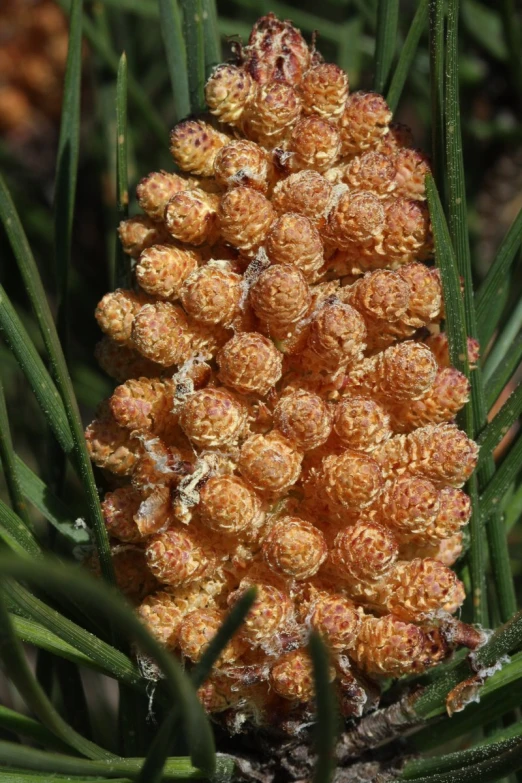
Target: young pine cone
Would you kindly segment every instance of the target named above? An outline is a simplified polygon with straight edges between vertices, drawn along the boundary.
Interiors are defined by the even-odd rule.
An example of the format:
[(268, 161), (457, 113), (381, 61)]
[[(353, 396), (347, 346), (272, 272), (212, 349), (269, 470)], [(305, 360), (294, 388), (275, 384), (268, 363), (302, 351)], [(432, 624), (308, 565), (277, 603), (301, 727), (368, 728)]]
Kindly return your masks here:
[(274, 14), (270, 13), (257, 20), (251, 32), (248, 45), (242, 53), (245, 71), (250, 74), (258, 84), (286, 82), (291, 85), (299, 84), (311, 61), (311, 52), (309, 47), (300, 32), (288, 21), (280, 21)]
[(426, 477), (438, 485), (460, 487), (466, 482), (475, 468), (478, 456), (478, 446), (453, 424), (440, 424), (418, 428), (408, 435), (396, 436), (373, 452), (373, 456), (382, 468), (385, 476), (393, 475), (394, 472), (407, 473)]
[(245, 255), (252, 256), (263, 242), (274, 217), (271, 202), (256, 189), (244, 186), (240, 186), (227, 192), (220, 200), (218, 212), (221, 234), (224, 240), (232, 245)]
[(263, 492), (282, 494), (290, 488), (299, 478), (301, 471), (302, 454), (293, 448), (293, 444), (275, 430), (267, 435), (256, 434), (247, 439), (241, 448), (238, 466), (244, 478), (255, 488)]
[(376, 93), (355, 92), (349, 96), (340, 123), (342, 152), (343, 156), (351, 156), (359, 154), (367, 149), (377, 147), (387, 132), (392, 114), (383, 97)]
[(309, 116), (315, 115), (334, 122), (339, 120), (345, 108), (349, 90), (348, 77), (338, 66), (330, 63), (320, 63), (309, 69), (304, 75), (297, 89), (301, 100), (303, 114)]
[(247, 413), (246, 407), (229, 391), (211, 387), (195, 392), (187, 401), (182, 408), (180, 414), (180, 425), (189, 439), (195, 446), (205, 449), (219, 448), (229, 446), (237, 440), (246, 425)]
[(217, 361), (219, 368), (219, 378), (225, 384), (241, 394), (257, 393), (264, 395), (275, 385), (282, 375), (282, 356), (271, 341), (257, 333), (243, 333), (235, 336), (228, 341), (218, 354)]
[(122, 246), (123, 251), (132, 257), (137, 258), (144, 249), (153, 245), (168, 241), (169, 236), (163, 224), (145, 215), (139, 215), (120, 222), (118, 229), (118, 233)]
[(296, 266), (302, 273), (308, 282), (313, 282), (324, 263), (324, 250), (322, 241), (319, 233), (310, 219), (305, 215), (289, 212), (284, 214), (272, 223), (271, 227), (266, 239), (266, 252), (271, 262), (275, 264), (291, 264)]
[(141, 252), (136, 268), (136, 279), (142, 289), (150, 296), (172, 301), (178, 299), (184, 282), (198, 267), (199, 257), (196, 252), (187, 248), (179, 248), (173, 245), (155, 245)]
[(353, 581), (375, 581), (381, 579), (392, 567), (398, 556), (398, 546), (393, 534), (383, 526), (373, 522), (359, 522), (354, 525), (346, 528), (336, 536), (331, 554), (331, 563), (341, 577)]
[(262, 147), (253, 142), (244, 140), (235, 140), (220, 149), (215, 159), (214, 166), (214, 175), (217, 183), (224, 188), (232, 188), (240, 186), (246, 186), (260, 190), (263, 194), (267, 191), (274, 177), (273, 166), (269, 155)]
[(308, 285), (304, 276), (297, 267), (284, 264), (276, 264), (262, 272), (250, 290), (250, 302), (254, 311), (261, 322), (265, 322), (275, 335), (284, 336), (286, 331), (294, 324), (304, 318), (311, 306), (311, 296)]
[(106, 294), (99, 303), (95, 312), (95, 317), (101, 330), (115, 342), (121, 344), (128, 344), (131, 340), (131, 335), (134, 319), (144, 305), (149, 301), (147, 297), (129, 290), (117, 289), (116, 291)]
[(264, 517), (260, 500), (250, 487), (239, 477), (231, 475), (212, 476), (204, 485), (200, 491), (198, 509), (201, 522), (212, 530), (226, 534), (236, 534), (245, 531), (253, 531), (262, 525)]
[(354, 652), (356, 663), (369, 673), (373, 674), (396, 677), (422, 670), (422, 659), (426, 642), (426, 638), (421, 628), (411, 623), (405, 622), (391, 613), (379, 618), (369, 616), (364, 619)]
[(384, 591), (384, 599), (388, 610), (401, 619), (414, 622), (424, 620), (441, 611), (453, 613), (459, 608), (465, 597), (464, 589), (462, 584), (451, 569), (436, 560), (428, 558), (414, 560), (398, 563), (387, 579)]
[(326, 543), (321, 532), (309, 522), (297, 517), (281, 517), (271, 529), (263, 544), (263, 553), (266, 563), (276, 572), (290, 578), (299, 580), (308, 579), (316, 574), (327, 555)]
[[(256, 583), (257, 596), (245, 619), (242, 634), (249, 644), (254, 647), (260, 647), (268, 649), (278, 646), (277, 636), (289, 630), (293, 616), (293, 605), (289, 595), (281, 589), (273, 585)], [(228, 602), (232, 606), (243, 594), (248, 585), (248, 577), (237, 591), (229, 596)]]
[[(190, 667), (199, 660), (231, 607), (254, 585), (258, 593), (240, 631), (228, 644), (199, 695), (206, 710), (220, 713), (234, 731), (246, 720), (290, 731), (314, 718), (312, 665), (304, 646), (311, 628), (322, 634), (331, 651), (331, 676), (346, 718), (361, 715), (367, 695), (358, 673), (387, 678), (420, 673), (449, 654), (438, 625), (463, 604), (464, 588), (450, 568), (463, 551), (463, 529), (471, 515), (471, 499), (460, 489), (476, 466), (478, 447), (452, 423), (470, 394), (468, 379), (451, 366), (446, 335), (439, 332), (444, 309), (440, 271), (423, 263), (432, 256), (433, 242), (424, 181), (430, 165), (425, 155), (414, 148), (410, 129), (393, 122), (386, 100), (375, 92), (349, 92), (348, 77), (338, 66), (326, 62), (291, 23), (268, 14), (256, 22), (247, 46), (233, 44), (235, 63), (216, 66), (204, 87), (210, 117), (185, 119), (173, 129), (170, 140), (176, 171), (149, 172), (135, 190), (143, 214), (122, 221), (118, 230), (124, 251), (132, 257), (130, 286), (105, 294), (95, 315), (104, 336), (95, 353), (102, 369), (119, 384), (86, 431), (88, 452), (109, 483), (101, 505), (121, 587), (156, 638)], [(469, 366), (477, 364), (478, 344), (468, 340)]]
[(85, 432), (85, 437), (90, 458), (98, 467), (120, 476), (129, 475), (133, 470), (139, 458), (140, 452), (140, 443), (127, 428), (120, 426), (111, 414), (109, 407), (105, 405), (99, 415), (87, 428)]
[(204, 121), (186, 120), (175, 127), (170, 136), (170, 150), (176, 164), (183, 171), (205, 177), (212, 177), (215, 158), (219, 149), (230, 141), (229, 137), (215, 130)]
[(288, 440), (294, 443), (299, 450), (306, 451), (319, 447), (328, 439), (331, 429), (331, 416), (330, 411), (326, 404), (318, 395), (302, 390), (286, 393), (278, 403), (274, 411), (274, 423)]
[(162, 171), (158, 172), (153, 172), (141, 180), (136, 189), (136, 193), (139, 205), (144, 212), (153, 220), (161, 222), (164, 217), (165, 208), (170, 199), (179, 192), (190, 188), (190, 182), (175, 174)]
[(245, 70), (234, 65), (223, 64), (215, 68), (205, 86), (205, 97), (210, 112), (222, 122), (232, 125), (238, 125), (242, 114), (254, 91), (254, 81)]
[(292, 128), (299, 116), (301, 107), (299, 99), (294, 89), (288, 84), (284, 82), (273, 82), (268, 84), (258, 86), (243, 113), (241, 124), (243, 132), (246, 137), (269, 149), (273, 148), (281, 144), (290, 133)]

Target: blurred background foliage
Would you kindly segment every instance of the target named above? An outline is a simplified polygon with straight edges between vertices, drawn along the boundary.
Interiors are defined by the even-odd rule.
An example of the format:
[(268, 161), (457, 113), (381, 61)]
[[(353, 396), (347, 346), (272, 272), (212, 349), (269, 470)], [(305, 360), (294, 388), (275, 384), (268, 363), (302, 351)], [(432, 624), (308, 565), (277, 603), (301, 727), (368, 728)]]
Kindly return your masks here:
[[(172, 169), (167, 131), (176, 121), (161, 35), (159, 6), (156, 0), (99, 0), (85, 4), (80, 152), (70, 287), (69, 362), (85, 422), (89, 420), (98, 402), (110, 393), (112, 382), (95, 366), (93, 351), (99, 335), (93, 316), (95, 305), (109, 286), (109, 273), (116, 251), (116, 72), (120, 53), (126, 51), (129, 68), (129, 157), (130, 215), (136, 211), (134, 191), (137, 181), (151, 170)], [(462, 0), (460, 27), (460, 87), (462, 134), (470, 216), (473, 268), (477, 285), (484, 276), (500, 241), (522, 205), (522, 99), (520, 13), (513, 0)], [(23, 221), (52, 302), (56, 301), (52, 220), (53, 184), (67, 43), (67, 0), (3, 0), (0, 10), (0, 165)], [(231, 41), (246, 41), (253, 21), (270, 10), (283, 18), (291, 18), (310, 41), (315, 35), (318, 48), (327, 60), (335, 61), (349, 73), (351, 89), (372, 89), (378, 0), (288, 0), (216, 0), (224, 59), (231, 56)], [(25, 461), (46, 480), (52, 480), (56, 453), (41, 434), (45, 429), (43, 418), (10, 351), (0, 342), (0, 365), (14, 441)], [(395, 116), (412, 127), (416, 145), (430, 150), (430, 105), (428, 27), (427, 20)], [(38, 346), (40, 339), (16, 268), (2, 236), (0, 281), (9, 292), (23, 321)], [(394, 65), (420, 2), (402, 0)], [(519, 509), (516, 503), (511, 535), (514, 574), (522, 575), (522, 534), (515, 524)], [(506, 302), (504, 324), (509, 317), (514, 340), (522, 326), (521, 307), (513, 313), (513, 305), (520, 293), (513, 285)], [(72, 507), (81, 512), (79, 487), (69, 475), (63, 495)], [(513, 281), (522, 271), (520, 260), (513, 270)]]

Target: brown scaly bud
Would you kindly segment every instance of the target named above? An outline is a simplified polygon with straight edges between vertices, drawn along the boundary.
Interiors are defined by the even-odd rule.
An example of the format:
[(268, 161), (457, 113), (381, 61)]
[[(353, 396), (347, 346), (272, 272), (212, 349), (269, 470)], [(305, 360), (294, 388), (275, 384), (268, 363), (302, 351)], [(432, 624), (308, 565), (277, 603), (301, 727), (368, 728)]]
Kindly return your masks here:
[(258, 191), (252, 188), (242, 186), (228, 191), (220, 200), (218, 212), (222, 236), (224, 240), (240, 250), (244, 254), (248, 256), (254, 255), (259, 247), (263, 242), (274, 217), (273, 207), (270, 202)]
[(212, 574), (216, 565), (213, 548), (208, 539), (201, 530), (171, 528), (150, 538), (145, 551), (149, 569), (159, 582), (175, 586), (183, 586), (202, 579)]
[(341, 196), (333, 209), (328, 216), (328, 221), (325, 231), (326, 241), (334, 247), (350, 250), (359, 254), (373, 254), (375, 247), (381, 242), (385, 225), (385, 210), (379, 198), (371, 192), (354, 192), (346, 191)]
[(284, 336), (285, 331), (306, 316), (311, 304), (311, 296), (309, 287), (303, 274), (296, 266), (277, 264), (262, 272), (250, 290), (250, 302), (257, 316), (261, 322), (266, 322), (270, 330), (277, 336)]
[(424, 653), (425, 637), (421, 629), (415, 625), (401, 621), (398, 617), (391, 614), (378, 618), (369, 616), (365, 618), (359, 635), (355, 649), (352, 654), (359, 666), (371, 674), (397, 677), (418, 671), (422, 668), (420, 662)]
[(392, 433), (389, 414), (374, 400), (357, 397), (348, 397), (341, 400), (335, 407), (334, 422), (333, 427), (336, 435), (344, 447), (355, 451), (370, 452), (377, 446), (391, 437)]
[(180, 424), (185, 433), (192, 443), (201, 448), (218, 448), (228, 446), (236, 442), (246, 425), (247, 415), (247, 408), (235, 398), (228, 390), (209, 387), (196, 392), (188, 399), (181, 410), (180, 417)]
[(346, 389), (350, 394), (369, 394), (385, 401), (412, 400), (417, 399), (432, 387), (437, 373), (437, 364), (431, 352), (423, 344), (409, 341), (392, 346), (373, 357), (365, 359), (349, 373)]
[(374, 522), (367, 522), (361, 521), (343, 530), (336, 536), (330, 558), (332, 572), (341, 577), (350, 580), (374, 581), (380, 579), (389, 572), (397, 559), (399, 550), (397, 542), (392, 533), (383, 526)]
[(396, 170), (395, 183), (396, 181), (396, 195), (405, 199), (418, 200), (426, 200), (425, 185), (425, 177), (431, 170), (430, 164), (428, 156), (419, 150), (411, 149), (400, 149), (397, 153), (395, 158)]
[(316, 115), (328, 120), (337, 122), (343, 114), (348, 96), (349, 86), (347, 74), (334, 63), (321, 63), (312, 67), (305, 73), (301, 82), (297, 88), (301, 100), (303, 115)]
[(316, 394), (300, 389), (284, 395), (278, 403), (274, 412), (274, 423), (287, 439), (294, 443), (299, 450), (304, 452), (319, 447), (327, 440), (331, 430), (331, 414), (325, 402)]
[(179, 297), (182, 285), (189, 275), (197, 269), (199, 257), (196, 252), (187, 248), (178, 248), (173, 245), (155, 245), (142, 252), (135, 270), (137, 282), (146, 293), (159, 299), (174, 300)]
[(463, 601), (465, 596), (463, 585), (452, 570), (438, 561), (430, 558), (417, 558), (411, 561), (399, 562), (387, 579), (385, 589), (387, 609), (402, 620), (419, 622), (432, 616), (441, 610), (453, 613), (459, 608)]
[(267, 435), (255, 434), (248, 438), (242, 446), (239, 459), (239, 469), (246, 480), (256, 489), (265, 492), (281, 494), (291, 487), (299, 478), (301, 471), (302, 454), (294, 449), (291, 443), (278, 432), (274, 431)]
[(327, 369), (333, 370), (352, 363), (360, 358), (365, 347), (366, 331), (364, 320), (354, 308), (338, 301), (323, 305), (318, 311), (311, 322), (308, 346), (318, 362)]
[(354, 514), (370, 505), (379, 495), (383, 486), (383, 481), (381, 471), (376, 461), (368, 456), (356, 452), (346, 451), (339, 455), (332, 454), (324, 459), (320, 468), (316, 484), (318, 490), (324, 492), (332, 505), (339, 510)]
[(402, 319), (403, 323), (416, 329), (426, 325), (430, 322), (441, 318), (442, 304), (442, 288), (439, 275), (421, 263), (412, 263), (401, 267), (396, 274), (407, 283), (410, 289), (410, 297), (407, 311)]
[(338, 159), (340, 152), (340, 142), (339, 133), (334, 123), (322, 118), (313, 116), (300, 119), (294, 126), (287, 149), (293, 154), (290, 160), (290, 167), (295, 170), (311, 169), (323, 172), (330, 168)]
[[(257, 596), (242, 626), (242, 634), (252, 646), (259, 646), (268, 651), (278, 648), (278, 635), (285, 632), (291, 623), (293, 614), (293, 608), (291, 600), (288, 594), (274, 585), (256, 583)], [(228, 603), (232, 607), (250, 585), (248, 577), (237, 590), (229, 596)]]
[(301, 214), (308, 218), (316, 227), (321, 228), (325, 221), (331, 206), (333, 186), (329, 181), (318, 172), (310, 170), (295, 173), (278, 183), (274, 189), (273, 196), (273, 205), (277, 212), (282, 213), (288, 212)]
[(131, 473), (139, 457), (140, 449), (139, 441), (133, 438), (129, 430), (117, 424), (110, 411), (106, 402), (102, 407), (97, 418), (86, 428), (85, 435), (89, 455), (91, 459), (97, 466), (117, 475), (124, 476)]
[(394, 268), (413, 261), (418, 258), (425, 259), (432, 253), (432, 246), (431, 226), (428, 211), (424, 204), (415, 201), (397, 197), (386, 204), (385, 226), (383, 232), (382, 254), (386, 264)]
[[(220, 609), (201, 609), (191, 612), (183, 618), (178, 631), (178, 642), (182, 655), (194, 662), (198, 661), (221, 626), (225, 617), (225, 612)], [(239, 637), (235, 636), (224, 648), (215, 664), (218, 668), (224, 665), (236, 662), (244, 651), (245, 647), (244, 641)]]
[(126, 486), (117, 489), (113, 492), (107, 493), (102, 503), (102, 511), (109, 536), (126, 543), (136, 543), (144, 539), (134, 519), (139, 509), (142, 499), (139, 493), (131, 487)]
[[(298, 649), (281, 656), (271, 670), (270, 681), (272, 689), (282, 698), (298, 702), (310, 702), (314, 696), (314, 682), (312, 664), (307, 651), (302, 649)], [(330, 678), (333, 682), (335, 676), (335, 670), (330, 667)]]
[(158, 430), (162, 425), (169, 412), (172, 405), (167, 396), (167, 390), (164, 383), (158, 379), (139, 378), (129, 380), (117, 387), (109, 401), (111, 412), (118, 424), (131, 430), (136, 430), (148, 432)]
[[(451, 366), (449, 354), (448, 338), (446, 333), (438, 333), (427, 338), (425, 341), (434, 354), (440, 368), (447, 368)], [(478, 363), (480, 355), (480, 347), (477, 339), (467, 337), (468, 358), (468, 362), (470, 370), (475, 369)]]
[(204, 485), (200, 492), (200, 500), (198, 507), (201, 520), (207, 527), (219, 533), (235, 535), (244, 531), (252, 531), (260, 527), (264, 519), (260, 501), (256, 494), (249, 488), (240, 477), (229, 475), (211, 477)]
[(169, 200), (180, 191), (188, 189), (191, 183), (176, 174), (167, 172), (162, 170), (162, 171), (150, 173), (149, 175), (141, 180), (136, 189), (136, 193), (139, 205), (144, 212), (154, 221), (163, 221), (165, 208)]
[(246, 186), (259, 190), (265, 194), (274, 178), (273, 166), (267, 151), (252, 141), (242, 140), (235, 140), (220, 149), (216, 157), (214, 165), (214, 175), (218, 183), (224, 188), (231, 188), (241, 186)]
[(253, 97), (249, 102), (243, 114), (241, 123), (244, 136), (271, 150), (282, 143), (289, 135), (293, 126), (299, 117), (301, 107), (299, 99), (295, 91), (287, 82), (272, 82), (258, 87)]
[(248, 73), (242, 68), (229, 64), (223, 64), (214, 69), (205, 86), (205, 99), (210, 112), (222, 122), (232, 125), (238, 124), (245, 107), (254, 92), (254, 82)]
[(384, 98), (376, 93), (355, 92), (348, 97), (340, 125), (341, 133), (342, 155), (347, 156), (357, 155), (368, 149), (377, 147), (383, 137), (387, 133), (392, 114)]
[(308, 653), (304, 650), (300, 649), (287, 653), (280, 657), (272, 669), (270, 677), (271, 685), (274, 691), (283, 698), (300, 702), (309, 702), (314, 696), (314, 683), (312, 665)]
[(342, 288), (339, 294), (339, 298), (359, 311), (364, 318), (370, 343), (374, 344), (386, 330), (388, 324), (397, 322), (407, 312), (410, 295), (409, 285), (396, 274), (388, 270), (378, 270), (367, 274), (352, 285)]
[(308, 579), (315, 575), (326, 558), (327, 554), (327, 545), (321, 532), (309, 522), (300, 518), (287, 516), (279, 519), (271, 529), (263, 543), (263, 554), (268, 566), (276, 572), (290, 578), (300, 580)]
[(186, 316), (181, 308), (166, 302), (157, 302), (143, 306), (138, 315), (134, 320), (132, 332), (132, 339), (135, 346), (144, 356), (160, 364), (167, 366), (180, 363), (190, 356), (190, 332)]
[(217, 211), (219, 200), (218, 196), (214, 194), (208, 194), (198, 189), (193, 189), (180, 192), (169, 201), (165, 210), (165, 223), (168, 233), (175, 239), (181, 242), (198, 246), (205, 243), (212, 244), (217, 240), (219, 233)]
[(207, 325), (229, 325), (238, 313), (243, 289), (241, 276), (233, 272), (229, 263), (224, 261), (212, 261), (193, 272), (186, 280), (181, 290), (181, 301), (185, 310), (194, 320)]
[(310, 625), (321, 633), (325, 638), (331, 650), (338, 652), (348, 650), (354, 647), (362, 625), (363, 611), (355, 606), (351, 600), (340, 594), (324, 592), (319, 594), (313, 605), (310, 615)]
[(124, 252), (134, 258), (137, 258), (144, 249), (151, 246), (168, 240), (169, 237), (163, 225), (153, 220), (149, 216), (139, 215), (119, 222), (118, 233), (122, 246)]
[(149, 301), (148, 297), (124, 289), (117, 289), (113, 292), (107, 293), (98, 304), (95, 313), (95, 317), (101, 330), (117, 343), (124, 344), (130, 342), (133, 322), (143, 305)]
[(439, 491), (430, 480), (419, 477), (403, 476), (387, 484), (376, 505), (376, 514), (378, 521), (389, 527), (400, 536), (414, 536), (425, 537), (428, 531), (434, 527), (441, 508)]
[(433, 538), (448, 540), (455, 536), (461, 536), (460, 532), (460, 528), (468, 524), (471, 514), (471, 501), (468, 495), (461, 490), (451, 487), (444, 487), (440, 490), (439, 497), (440, 509), (433, 528), (430, 532)]
[(297, 85), (310, 64), (311, 54), (308, 46), (301, 34), (290, 22), (278, 20), (272, 12), (256, 21), (251, 32), (248, 45), (242, 53), (244, 60), (244, 68), (259, 85), (274, 82), (284, 82)]
[(96, 344), (94, 355), (101, 369), (108, 375), (120, 383), (135, 377), (156, 377), (164, 370), (162, 366), (150, 361), (128, 346), (120, 344), (106, 336)]
[(139, 616), (153, 636), (162, 644), (170, 649), (174, 649), (177, 645), (178, 632), (183, 618), (183, 612), (177, 605), (175, 595), (167, 591), (159, 591), (146, 597), (137, 610)]
[(352, 159), (343, 172), (342, 181), (349, 186), (350, 190), (355, 190), (371, 192), (381, 198), (387, 198), (396, 188), (395, 177), (395, 167), (393, 159), (377, 151), (372, 150)]
[(217, 131), (209, 125), (201, 120), (187, 120), (175, 126), (170, 135), (170, 150), (175, 162), (180, 169), (204, 177), (209, 177), (213, 175), (214, 160), (219, 149), (231, 141), (229, 137)]
[(433, 385), (423, 396), (416, 400), (394, 406), (390, 410), (392, 418), (393, 428), (398, 432), (408, 432), (418, 427), (452, 421), (469, 399), (470, 389), (470, 384), (467, 378), (455, 368), (450, 367), (438, 371)]
[(475, 468), (478, 456), (478, 446), (453, 424), (437, 424), (420, 428), (407, 435), (398, 435), (376, 449), (373, 456), (379, 463), (386, 477), (396, 472), (424, 476), (438, 485), (460, 487), (466, 482)]
[(303, 274), (308, 282), (313, 282), (324, 263), (324, 253), (323, 244), (319, 233), (310, 219), (297, 213), (285, 213), (272, 224), (266, 240), (266, 252), (271, 262), (278, 264), (291, 264), (297, 267)]
[(242, 394), (257, 393), (264, 396), (275, 385), (282, 375), (282, 356), (271, 341), (257, 333), (242, 333), (233, 337), (218, 353), (217, 360), (219, 367), (219, 377), (222, 382)]

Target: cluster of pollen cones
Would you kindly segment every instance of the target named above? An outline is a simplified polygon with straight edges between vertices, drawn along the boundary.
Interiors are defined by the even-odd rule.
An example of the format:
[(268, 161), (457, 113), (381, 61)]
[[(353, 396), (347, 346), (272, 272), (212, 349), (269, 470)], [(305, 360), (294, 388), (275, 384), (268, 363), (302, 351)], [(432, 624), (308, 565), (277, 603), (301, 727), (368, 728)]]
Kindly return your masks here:
[[(96, 352), (101, 366), (120, 384), (85, 432), (92, 460), (111, 480), (102, 505), (119, 582), (152, 633), (185, 662), (197, 662), (231, 606), (254, 584), (258, 596), (242, 628), (224, 650), (200, 695), (209, 712), (223, 712), (237, 728), (244, 721), (298, 723), (313, 714), (313, 679), (306, 644), (311, 628), (320, 631), (331, 650), (331, 671), (345, 715), (360, 715), (378, 678), (420, 672), (447, 656), (457, 637), (454, 615), (466, 596), (451, 566), (460, 554), (471, 502), (461, 488), (475, 468), (478, 447), (452, 422), (470, 395), (467, 379), (449, 364), (447, 342), (438, 325), (444, 313), (438, 271), (421, 262), (430, 257), (432, 246), (424, 189), (428, 160), (412, 146), (408, 128), (393, 124), (387, 103), (377, 93), (349, 92), (347, 75), (308, 46), (297, 29), (269, 14), (255, 24), (248, 46), (239, 49), (236, 63), (216, 67), (205, 86), (209, 117), (180, 122), (171, 133), (171, 149), (178, 173), (152, 172), (139, 183), (137, 193), (144, 214), (121, 223), (120, 235), (125, 251), (135, 259), (134, 288), (107, 293), (95, 314), (105, 335)], [(470, 364), (477, 359), (477, 345), (469, 343)]]

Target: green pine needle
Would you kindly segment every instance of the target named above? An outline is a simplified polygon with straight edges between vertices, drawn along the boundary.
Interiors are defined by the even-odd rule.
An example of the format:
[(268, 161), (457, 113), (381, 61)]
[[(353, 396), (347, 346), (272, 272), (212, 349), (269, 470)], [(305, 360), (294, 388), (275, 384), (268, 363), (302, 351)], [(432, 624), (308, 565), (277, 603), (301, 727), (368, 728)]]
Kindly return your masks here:
[(315, 748), (317, 755), (313, 779), (313, 783), (329, 783), (333, 778), (335, 766), (335, 749), (339, 728), (339, 716), (337, 703), (330, 677), (330, 664), (328, 648), (319, 634), (314, 631), (310, 636), (308, 647), (313, 667), (316, 713), (315, 740)]
[(205, 81), (205, 33), (203, 19), (203, 0), (179, 0), (182, 12), (183, 35), (186, 49), (188, 85), (190, 102), (190, 111), (194, 114), (202, 113), (205, 109), (204, 87)]
[(190, 100), (188, 79), (186, 46), (182, 30), (182, 19), (177, 0), (159, 0), (161, 28), (167, 63), (172, 89), (176, 121), (180, 121), (190, 114)]
[[(127, 108), (128, 86), (128, 69), (126, 53), (123, 52), (119, 61), (116, 86), (116, 187), (117, 217), (118, 223), (128, 218), (129, 198), (128, 167), (128, 125)], [(117, 233), (115, 237), (116, 246), (114, 267), (111, 271), (110, 288), (114, 290), (119, 287), (128, 288), (130, 284), (131, 271), (128, 257), (124, 253)]]
[(399, 0), (379, 0), (378, 6), (376, 38), (374, 61), (375, 70), (373, 87), (375, 91), (384, 94), (388, 84), (388, 80), (397, 45), (398, 15), (399, 17)]
[(522, 414), (522, 385), (519, 385), (504, 404), (492, 421), (483, 431), (477, 440), (480, 447), (479, 458), (479, 465), (488, 457), (492, 454), (495, 449), (508, 432), (511, 427)]
[(407, 79), (412, 68), (422, 34), (426, 26), (428, 15), (428, 6), (429, 0), (420, 0), (416, 11), (404, 43), (400, 50), (400, 54), (394, 71), (386, 97), (387, 102), (392, 112), (396, 111), (401, 96)]
[(21, 520), (30, 528), (31, 524), (28, 513), (20, 478), (16, 455), (13, 446), (3, 385), (0, 377), (0, 464), (2, 466), (10, 499), (13, 509)]
[(83, 0), (76, 0), (71, 3), (68, 53), (66, 67), (59, 141), (58, 145), (55, 181), (54, 210), (54, 240), (59, 309), (57, 319), (62, 348), (66, 353), (68, 324), (68, 300), (70, 257), (76, 196), (79, 151), (81, 81), (82, 67), (82, 32)]

